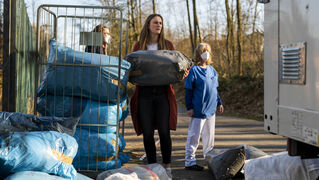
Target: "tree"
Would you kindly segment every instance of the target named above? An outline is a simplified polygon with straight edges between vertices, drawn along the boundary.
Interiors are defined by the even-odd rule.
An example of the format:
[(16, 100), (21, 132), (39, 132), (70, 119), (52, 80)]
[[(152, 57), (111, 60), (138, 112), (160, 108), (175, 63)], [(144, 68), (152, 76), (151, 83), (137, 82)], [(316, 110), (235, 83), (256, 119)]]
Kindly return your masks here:
[(199, 38), (199, 42), (203, 41), (202, 40), (202, 38), (199, 25), (198, 20), (196, 8), (196, 0), (191, 1), (193, 2), (193, 11), (194, 27), (194, 44), (196, 47), (197, 43), (197, 30), (198, 32)]
[(190, 40), (192, 48), (192, 52), (193, 52), (195, 48), (195, 44), (193, 40), (192, 28), (190, 16), (189, 5), (188, 0), (186, 0), (187, 11), (188, 15), (188, 20), (189, 28), (190, 36)]
[(152, 0), (153, 6), (153, 12), (155, 15), (156, 11), (156, 4), (155, 0)]
[(237, 17), (237, 39), (238, 57), (238, 61), (237, 74), (240, 75), (242, 73), (241, 70), (242, 52), (241, 45), (241, 30), (242, 32), (241, 25), (241, 7), (240, 0), (236, 0)]
[(231, 71), (230, 73), (231, 56), (231, 52), (229, 47), (230, 45), (230, 43), (229, 43), (232, 37), (231, 38), (232, 30), (232, 21), (230, 11), (229, 4), (228, 0), (225, 0), (226, 15), (227, 19), (227, 29), (226, 34), (227, 32), (226, 43), (226, 50), (227, 58), (226, 56), (227, 64), (228, 75), (230, 75)]

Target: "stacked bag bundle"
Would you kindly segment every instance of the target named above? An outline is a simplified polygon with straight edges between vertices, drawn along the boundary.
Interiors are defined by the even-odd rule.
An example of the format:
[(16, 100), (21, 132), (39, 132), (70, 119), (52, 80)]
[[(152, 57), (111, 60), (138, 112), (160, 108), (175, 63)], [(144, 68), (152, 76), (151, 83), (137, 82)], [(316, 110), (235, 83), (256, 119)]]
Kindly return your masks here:
[(52, 174), (61, 177), (61, 179), (74, 179), (77, 177), (77, 173), (72, 164), (74, 158), (77, 153), (78, 147), (76, 140), (72, 137), (74, 133), (77, 122), (77, 119), (71, 118), (45, 117), (38, 117), (34, 115), (19, 113), (0, 112), (0, 179), (10, 179), (14, 180), (21, 179), (26, 179), (26, 172), (41, 174), (37, 177), (42, 177), (42, 179), (48, 179)]
[[(74, 160), (73, 164), (76, 169), (87, 170), (106, 170), (120, 168), (122, 164), (129, 162), (129, 156), (123, 153), (126, 144), (122, 136), (119, 134), (118, 138), (116, 137), (116, 133), (99, 133), (95, 131), (91, 131), (83, 128), (77, 128), (74, 136), (77, 141), (79, 145), (78, 153)], [(118, 148), (116, 148), (116, 143), (118, 143)], [(117, 163), (115, 160), (117, 155)]]
[[(78, 118), (79, 122), (74, 136), (79, 145), (78, 153), (74, 160), (73, 164), (77, 169), (86, 170), (104, 170), (116, 168), (115, 164), (119, 167), (130, 159), (128, 156), (122, 153), (125, 146), (125, 140), (119, 135), (116, 139), (116, 132), (119, 127), (120, 121), (124, 120), (129, 114), (127, 105), (128, 101), (126, 91), (126, 87), (128, 80), (128, 72), (130, 69), (130, 63), (125, 60), (121, 60), (121, 66), (119, 69), (119, 58), (111, 56), (76, 51), (71, 48), (63, 46), (54, 39), (50, 39), (50, 52), (47, 65), (42, 78), (41, 83), (37, 91), (37, 95), (40, 99), (37, 103), (37, 110), (41, 116), (71, 117)], [(119, 162), (115, 163), (116, 155)], [(119, 148), (115, 149), (118, 143)]]
[(126, 55), (124, 59), (131, 63), (131, 69), (130, 73), (129, 80), (132, 84), (144, 86), (158, 86), (172, 84), (177, 83), (183, 80), (183, 77), (186, 71), (192, 66), (193, 62), (192, 60), (180, 52), (173, 50), (140, 50), (138, 51), (132, 52)]

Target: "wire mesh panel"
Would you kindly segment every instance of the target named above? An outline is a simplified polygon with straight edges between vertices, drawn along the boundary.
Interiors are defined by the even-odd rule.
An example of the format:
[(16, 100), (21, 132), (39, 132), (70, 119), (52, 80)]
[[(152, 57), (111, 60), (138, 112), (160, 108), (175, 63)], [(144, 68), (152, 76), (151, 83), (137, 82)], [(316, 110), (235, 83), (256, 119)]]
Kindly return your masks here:
[(4, 33), (3, 29), (4, 30), (3, 26), (4, 24), (4, 20), (3, 22), (4, 18), (3, 16), (4, 10), (4, 0), (0, 0), (0, 15), (1, 13), (0, 20), (0, 111), (2, 111), (2, 90), (3, 84), (2, 86), (3, 82), (3, 51)]
[(38, 8), (37, 23), (37, 49), (39, 54), (37, 84), (36, 112), (44, 116), (74, 117), (79, 120), (74, 137), (75, 137), (79, 145), (78, 153), (73, 161), (73, 165), (79, 170), (94, 170), (92, 171), (111, 169), (119, 167), (128, 159), (126, 155), (122, 153), (125, 146), (124, 140), (122, 136), (119, 132), (120, 124), (128, 115), (126, 87), (128, 79), (127, 75), (131, 65), (121, 57), (126, 53), (127, 42), (126, 40), (128, 29), (127, 21), (122, 18), (122, 11), (116, 7), (84, 6), (42, 5)]
[[(3, 72), (3, 92), (2, 102), (3, 108), (1, 110), (15, 112), (31, 113), (35, 110), (33, 108), (34, 90), (34, 79), (35, 71), (34, 67), (36, 58), (35, 53), (35, 45), (34, 32), (27, 13), (25, 4), (23, 0), (11, 1), (5, 0), (0, 3), (4, 3), (3, 14), (4, 22), (3, 31), (3, 37), (1, 39), (5, 45), (3, 48), (3, 64), (2, 68)], [(2, 21), (1, 23), (1, 32), (2, 30)]]

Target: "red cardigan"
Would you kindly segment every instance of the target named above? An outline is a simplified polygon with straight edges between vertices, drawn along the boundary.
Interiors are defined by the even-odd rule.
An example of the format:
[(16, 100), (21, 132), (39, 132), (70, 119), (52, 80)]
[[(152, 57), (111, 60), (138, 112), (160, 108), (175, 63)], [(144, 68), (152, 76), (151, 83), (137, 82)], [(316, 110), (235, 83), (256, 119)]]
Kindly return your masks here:
[[(170, 130), (176, 130), (177, 122), (177, 106), (176, 99), (173, 87), (172, 85), (169, 85), (167, 90), (168, 94), (167, 92), (169, 103), (170, 109), (169, 124)], [(137, 85), (134, 93), (131, 99), (130, 106), (131, 115), (134, 126), (135, 131), (137, 135), (143, 134), (142, 133), (142, 129), (139, 123), (138, 118), (138, 98), (139, 86)], [(136, 51), (140, 50), (140, 45), (139, 40), (134, 46), (133, 51)], [(174, 47), (171, 41), (166, 40), (167, 45), (168, 43), (169, 49), (170, 50), (174, 50)], [(153, 128), (157, 129), (157, 125), (155, 122), (155, 127)]]

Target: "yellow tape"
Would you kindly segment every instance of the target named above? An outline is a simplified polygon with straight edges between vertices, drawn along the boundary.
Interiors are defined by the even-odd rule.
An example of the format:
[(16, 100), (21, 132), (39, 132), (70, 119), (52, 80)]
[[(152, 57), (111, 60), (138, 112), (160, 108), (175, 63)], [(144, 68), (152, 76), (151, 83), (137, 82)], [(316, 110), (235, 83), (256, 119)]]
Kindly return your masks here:
[(125, 86), (120, 82), (118, 80), (112, 79), (112, 83), (116, 85), (119, 85), (121, 89), (125, 90)]
[(127, 103), (124, 103), (126, 104), (122, 107), (122, 111), (124, 111), (127, 106)]
[[(111, 144), (114, 146), (116, 146), (116, 142), (113, 138), (111, 141)], [(119, 151), (119, 145), (117, 148), (117, 151)]]
[(52, 152), (53, 156), (57, 158), (59, 160), (63, 162), (71, 165), (73, 160), (74, 159), (62, 153), (55, 150), (52, 150)]
[[(107, 157), (99, 156), (95, 156), (94, 155), (93, 160), (98, 161), (110, 161), (115, 159), (115, 156)], [(113, 138), (110, 143), (111, 144), (114, 146), (116, 145), (116, 142)]]
[(113, 139), (112, 138), (111, 143), (114, 147), (116, 145), (116, 141)]
[(114, 157), (116, 156), (109, 157), (95, 156), (94, 155), (93, 160), (98, 161), (110, 161), (116, 158)]

